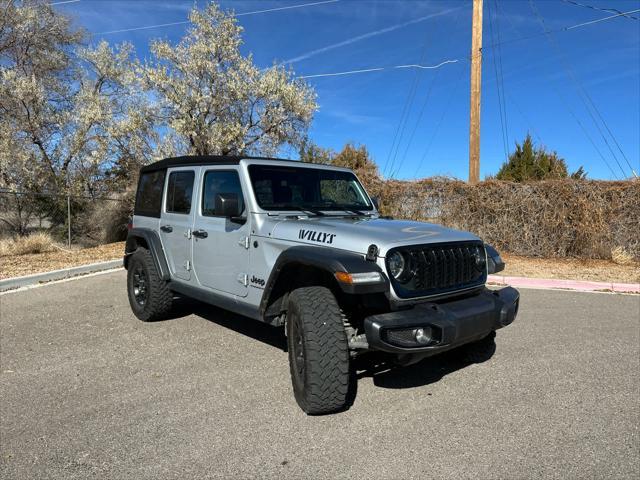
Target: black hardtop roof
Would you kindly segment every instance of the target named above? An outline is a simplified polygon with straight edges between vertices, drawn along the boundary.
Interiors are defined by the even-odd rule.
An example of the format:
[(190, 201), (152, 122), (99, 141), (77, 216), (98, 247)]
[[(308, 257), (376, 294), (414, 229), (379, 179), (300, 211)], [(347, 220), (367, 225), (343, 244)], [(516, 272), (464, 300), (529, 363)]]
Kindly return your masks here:
[(141, 173), (161, 170), (173, 167), (186, 166), (213, 165), (238, 165), (240, 161), (244, 159), (272, 161), (284, 161), (298, 163), (308, 163), (295, 160), (253, 156), (241, 156), (219, 155), (190, 155), (185, 156), (166, 158), (162, 160), (152, 163), (141, 168)]

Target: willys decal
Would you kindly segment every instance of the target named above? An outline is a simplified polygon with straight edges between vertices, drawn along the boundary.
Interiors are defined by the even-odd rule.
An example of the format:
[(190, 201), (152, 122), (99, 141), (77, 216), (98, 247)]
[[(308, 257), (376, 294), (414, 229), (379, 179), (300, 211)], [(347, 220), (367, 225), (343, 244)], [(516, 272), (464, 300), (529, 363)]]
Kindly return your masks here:
[(321, 232), (311, 230), (299, 229), (299, 239), (312, 241), (321, 243), (332, 244), (336, 234)]

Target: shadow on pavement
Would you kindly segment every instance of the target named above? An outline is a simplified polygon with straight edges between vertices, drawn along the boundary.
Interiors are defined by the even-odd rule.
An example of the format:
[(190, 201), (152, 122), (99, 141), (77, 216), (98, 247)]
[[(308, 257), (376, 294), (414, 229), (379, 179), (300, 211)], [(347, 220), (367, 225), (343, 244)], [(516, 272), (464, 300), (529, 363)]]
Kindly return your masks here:
[(286, 352), (287, 350), (286, 338), (282, 328), (274, 327), (241, 315), (200, 302), (190, 299), (185, 299), (179, 298), (176, 302), (175, 308), (171, 318), (177, 318), (186, 316), (193, 314), (255, 340), (259, 341)]
[(452, 351), (424, 359), (417, 363), (407, 366), (398, 366), (392, 358), (374, 353), (366, 357), (357, 360), (358, 378), (372, 378), (374, 385), (378, 387), (392, 389), (402, 389), (419, 387), (429, 385), (437, 382), (447, 375), (451, 374), (472, 364), (462, 358), (459, 352)]
[[(353, 379), (352, 386), (354, 390), (351, 394), (355, 398), (357, 386), (357, 380), (364, 378), (372, 378), (374, 385), (382, 388), (395, 389), (413, 388), (436, 383), (444, 377), (468, 366), (474, 363), (465, 359), (463, 350), (454, 350), (424, 359), (414, 364), (406, 366), (399, 366), (392, 355), (379, 352), (373, 352), (365, 354), (355, 359), (353, 363)], [(193, 314), (243, 335), (286, 352), (287, 344), (283, 328), (275, 327), (192, 299), (176, 299), (174, 311), (170, 318), (175, 319)], [(489, 360), (493, 354), (492, 350), (483, 361)]]

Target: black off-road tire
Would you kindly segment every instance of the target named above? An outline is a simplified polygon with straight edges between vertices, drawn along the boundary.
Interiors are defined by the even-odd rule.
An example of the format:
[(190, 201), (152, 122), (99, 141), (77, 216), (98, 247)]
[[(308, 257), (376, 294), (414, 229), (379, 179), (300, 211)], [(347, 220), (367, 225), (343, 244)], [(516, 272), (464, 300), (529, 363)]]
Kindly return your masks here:
[(334, 296), (328, 288), (319, 286), (298, 288), (289, 295), (287, 318), (287, 338), (290, 369), (295, 399), (302, 410), (311, 415), (325, 414), (343, 410), (349, 406), (351, 389), (350, 382), (354, 381), (350, 374), (350, 358), (346, 336), (340, 309)]
[[(168, 287), (167, 283), (160, 278), (150, 252), (145, 248), (139, 247), (133, 254), (129, 261), (127, 275), (127, 286), (128, 296), (131, 308), (136, 317), (143, 321), (148, 322), (164, 319), (168, 316), (171, 310), (173, 301), (173, 293)], [(145, 292), (141, 292), (141, 285)]]
[(494, 354), (496, 350), (496, 345), (495, 338), (496, 334), (493, 330), (488, 336), (478, 341), (469, 344), (462, 347), (463, 351), (463, 357), (466, 362), (475, 364), (484, 362), (490, 359)]

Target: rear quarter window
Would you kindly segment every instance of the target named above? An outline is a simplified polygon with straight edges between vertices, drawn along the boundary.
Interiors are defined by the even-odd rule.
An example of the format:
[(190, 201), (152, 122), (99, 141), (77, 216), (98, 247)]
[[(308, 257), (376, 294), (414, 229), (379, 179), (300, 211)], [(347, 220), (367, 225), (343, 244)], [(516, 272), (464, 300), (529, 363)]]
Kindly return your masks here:
[(190, 214), (194, 177), (194, 171), (178, 171), (170, 173), (168, 183), (165, 208), (168, 213)]
[(134, 215), (157, 217), (161, 217), (162, 200), (166, 170), (157, 170), (159, 171), (148, 172), (141, 174), (138, 186), (134, 211)]

